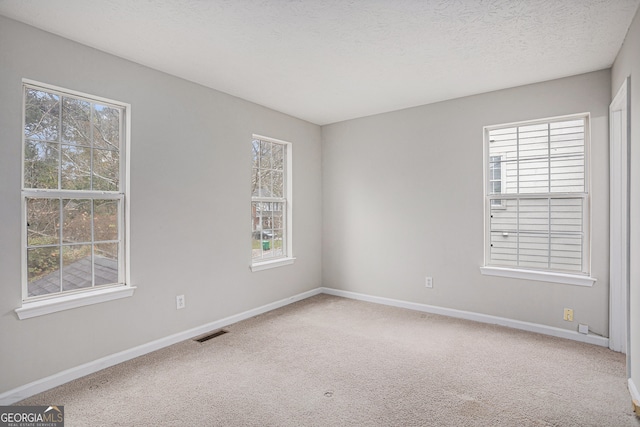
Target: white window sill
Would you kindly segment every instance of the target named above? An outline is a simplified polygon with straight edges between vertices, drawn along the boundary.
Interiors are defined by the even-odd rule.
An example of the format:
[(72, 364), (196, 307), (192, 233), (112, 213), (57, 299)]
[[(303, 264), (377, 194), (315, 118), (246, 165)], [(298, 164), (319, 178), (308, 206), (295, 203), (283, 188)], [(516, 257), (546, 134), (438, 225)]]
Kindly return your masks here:
[(70, 294), (29, 302), (24, 302), (20, 308), (14, 309), (20, 320), (44, 315), (74, 308), (100, 303), (113, 300), (132, 296), (136, 287), (128, 286), (117, 286)]
[(296, 258), (294, 257), (288, 257), (286, 258), (278, 258), (280, 259), (266, 261), (252, 264), (250, 268), (252, 272), (255, 272), (264, 270), (283, 266), (293, 264)]
[(486, 275), (540, 281), (580, 286), (590, 287), (595, 283), (597, 279), (584, 275), (579, 275), (551, 272), (519, 269), (496, 267), (486, 267), (480, 267), (482, 275)]

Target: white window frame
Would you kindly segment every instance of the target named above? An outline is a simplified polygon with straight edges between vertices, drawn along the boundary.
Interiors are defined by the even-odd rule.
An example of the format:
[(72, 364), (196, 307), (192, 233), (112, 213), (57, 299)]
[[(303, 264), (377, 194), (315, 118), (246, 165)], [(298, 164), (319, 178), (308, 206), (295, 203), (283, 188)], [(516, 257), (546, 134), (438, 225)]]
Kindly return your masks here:
[[(295, 260), (293, 253), (293, 171), (293, 144), (290, 142), (257, 134), (252, 134), (252, 140), (258, 140), (265, 141), (282, 145), (285, 151), (284, 190), (284, 197), (275, 199), (274, 198), (254, 197), (252, 194), (251, 202), (261, 201), (268, 202), (270, 201), (284, 203), (284, 223), (283, 237), (285, 248), (285, 252), (281, 257), (256, 260), (250, 254), (250, 271), (255, 272), (287, 265), (293, 264)], [(250, 235), (250, 249), (253, 241), (253, 229), (251, 228)]]
[[(23, 78), (22, 83), (23, 102), (22, 109), (22, 130), (25, 125), (25, 92), (28, 87), (63, 96), (69, 96), (84, 99), (92, 102), (115, 106), (123, 110), (123, 118), (119, 156), (120, 178), (120, 189), (116, 192), (86, 190), (33, 189), (24, 187), (25, 147), (25, 135), (22, 131), (22, 162), (21, 221), (22, 299), (21, 307), (14, 309), (20, 320), (74, 308), (132, 296), (135, 289), (130, 282), (129, 259), (130, 212), (129, 206), (130, 136), (131, 108), (129, 104)], [(29, 197), (62, 199), (113, 199), (120, 200), (121, 206), (118, 222), (119, 244), (118, 260), (119, 264), (119, 283), (33, 297), (28, 297), (27, 252), (27, 201)]]
[[(596, 279), (590, 276), (591, 256), (590, 223), (590, 156), (590, 113), (580, 113), (570, 115), (488, 126), (483, 127), (483, 165), (484, 177), (483, 181), (485, 229), (484, 236), (485, 241), (484, 250), (484, 265), (480, 268), (481, 274), (485, 275), (539, 281), (581, 286), (591, 286), (595, 283)], [(574, 119), (584, 119), (585, 123), (584, 149), (585, 155), (584, 165), (585, 183), (584, 193), (544, 193), (540, 194), (532, 193), (507, 193), (503, 190), (500, 195), (490, 194), (489, 174), (490, 150), (489, 131), (505, 128), (549, 123)], [(583, 271), (574, 273), (547, 269), (539, 269), (493, 265), (490, 264), (491, 239), (491, 200), (497, 198), (505, 199), (566, 198), (582, 197), (583, 201), (583, 228), (584, 232), (582, 261)], [(501, 171), (502, 177), (502, 186), (506, 185), (505, 177), (506, 169), (503, 164)]]

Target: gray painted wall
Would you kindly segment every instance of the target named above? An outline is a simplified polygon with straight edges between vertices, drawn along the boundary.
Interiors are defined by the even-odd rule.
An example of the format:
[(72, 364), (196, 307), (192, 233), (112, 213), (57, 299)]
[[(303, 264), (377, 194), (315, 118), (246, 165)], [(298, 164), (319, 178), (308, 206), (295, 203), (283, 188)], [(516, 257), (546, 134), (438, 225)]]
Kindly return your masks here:
[(640, 387), (640, 265), (637, 261), (640, 254), (640, 133), (640, 10), (636, 15), (628, 32), (624, 43), (612, 67), (612, 74), (611, 97), (615, 96), (626, 77), (631, 76), (631, 98), (630, 102), (631, 126), (630, 187), (630, 216), (631, 220), (630, 231), (630, 334), (631, 339), (629, 353), (631, 376), (636, 387)]
[[(325, 286), (378, 296), (498, 316), (576, 331), (578, 323), (587, 323), (593, 332), (608, 336), (609, 221), (608, 216), (608, 107), (611, 97), (610, 70), (587, 74), (484, 94), (323, 126), (323, 282)], [(484, 228), (483, 209), (483, 126), (550, 117), (583, 112), (591, 112), (592, 275), (598, 279), (593, 288), (496, 277), (481, 276), (479, 268), (483, 263)], [(574, 308), (574, 322), (563, 322), (564, 307)], [(424, 288), (425, 276), (433, 276), (433, 289)]]
[[(0, 205), (0, 343), (0, 393), (63, 370), (321, 286), (321, 132), (320, 127), (75, 43), (0, 16)], [(21, 132), (22, 77), (132, 104), (131, 170), (131, 283), (139, 288), (133, 297), (20, 321), (13, 310), (21, 304), (20, 238)], [(255, 133), (293, 142), (294, 244), (296, 264), (256, 273), (249, 272), (251, 249), (250, 218), (251, 134)], [(176, 311), (174, 299), (179, 293), (186, 296), (186, 309)]]

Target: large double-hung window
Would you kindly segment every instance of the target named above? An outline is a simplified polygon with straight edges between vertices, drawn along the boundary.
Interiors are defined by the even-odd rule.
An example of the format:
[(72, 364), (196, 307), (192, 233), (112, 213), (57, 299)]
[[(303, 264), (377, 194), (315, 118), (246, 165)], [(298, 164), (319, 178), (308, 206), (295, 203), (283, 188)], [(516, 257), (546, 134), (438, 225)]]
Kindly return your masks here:
[(561, 276), (589, 275), (589, 187), (588, 172), (589, 114), (582, 114), (529, 122), (489, 127), (485, 127), (485, 186), (486, 208), (485, 266), (548, 273), (557, 273)]
[(126, 286), (125, 263), (125, 223), (126, 181), (125, 154), (127, 105), (33, 82), (24, 82), (23, 141), (23, 308), (30, 303), (63, 299), (69, 309), (69, 301), (78, 301), (89, 294), (96, 303), (96, 293), (115, 294), (104, 289)]

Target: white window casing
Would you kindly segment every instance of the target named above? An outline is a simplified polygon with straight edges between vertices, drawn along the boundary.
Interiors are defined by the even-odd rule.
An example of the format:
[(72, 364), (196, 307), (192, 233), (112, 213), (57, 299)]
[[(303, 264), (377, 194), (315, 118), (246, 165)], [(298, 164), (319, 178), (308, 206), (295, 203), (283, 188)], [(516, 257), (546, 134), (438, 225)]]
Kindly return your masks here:
[(129, 268), (129, 184), (130, 108), (128, 104), (29, 80), (23, 78), (22, 201), (22, 304), (15, 312), (22, 319), (125, 297), (132, 295), (135, 288), (130, 285)]
[[(591, 286), (596, 279), (590, 278), (590, 263), (589, 126), (589, 113), (523, 122), (484, 127), (485, 260), (482, 274), (577, 285)], [(496, 183), (498, 168), (500, 172), (500, 185)]]
[(251, 221), (251, 255), (250, 270), (255, 272), (294, 263), (292, 226), (293, 222), (292, 171), (292, 143), (281, 140), (254, 134), (252, 138)]

